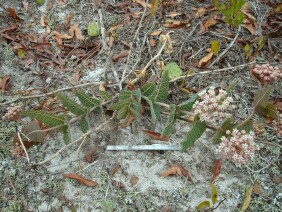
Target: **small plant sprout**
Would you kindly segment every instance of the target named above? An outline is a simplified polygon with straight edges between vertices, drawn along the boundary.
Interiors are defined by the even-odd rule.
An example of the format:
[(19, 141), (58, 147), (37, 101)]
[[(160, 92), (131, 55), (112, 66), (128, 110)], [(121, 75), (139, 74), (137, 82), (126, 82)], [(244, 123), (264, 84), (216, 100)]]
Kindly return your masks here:
[(248, 134), (245, 130), (240, 131), (237, 129), (233, 129), (232, 132), (229, 130), (225, 131), (227, 136), (223, 136), (221, 137), (222, 143), (221, 142), (216, 152), (219, 154), (235, 163), (235, 165), (240, 165), (245, 163), (254, 158), (255, 154), (255, 151), (259, 149), (258, 145), (255, 144), (254, 139), (255, 135), (251, 130)]
[(197, 210), (202, 210), (208, 208), (206, 211), (212, 211), (219, 207), (220, 205), (225, 199), (221, 200), (217, 205), (216, 207), (215, 204), (217, 202), (218, 194), (217, 189), (214, 184), (211, 183), (209, 184), (212, 192), (211, 198), (203, 201), (199, 203), (196, 207)]

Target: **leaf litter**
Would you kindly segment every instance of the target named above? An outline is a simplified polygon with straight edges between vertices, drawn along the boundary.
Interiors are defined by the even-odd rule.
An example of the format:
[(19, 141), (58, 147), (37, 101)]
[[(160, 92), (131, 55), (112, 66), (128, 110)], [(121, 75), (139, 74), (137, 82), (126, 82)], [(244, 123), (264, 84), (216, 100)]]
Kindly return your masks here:
[[(82, 84), (81, 78), (89, 69), (96, 70), (95, 66), (103, 65), (107, 70), (104, 87), (107, 92), (113, 94), (116, 88), (110, 84), (117, 84), (122, 72), (128, 67), (141, 70), (155, 54), (161, 44), (157, 38), (171, 29), (175, 31), (171, 36), (170, 45), (161, 59), (166, 63), (175, 62), (182, 70), (176, 72), (176, 78), (205, 70), (213, 58), (217, 57), (216, 51), (198, 52), (199, 48), (210, 49), (210, 41), (220, 41), (219, 55), (224, 50), (236, 33), (224, 25), (224, 19), (217, 13), (210, 2), (202, 1), (200, 6), (197, 1), (192, 1), (193, 10), (180, 1), (164, 1), (154, 13), (160, 22), (153, 28), (154, 19), (150, 13), (151, 4), (144, 1), (110, 3), (106, 1), (94, 2), (92, 6), (96, 9), (102, 9), (106, 40), (112, 52), (108, 54), (102, 51), (101, 41), (102, 35), (89, 40), (87, 33), (87, 26), (93, 19), (100, 20), (97, 14), (90, 12), (90, 8), (86, 1), (82, 1), (74, 7), (84, 9), (79, 18), (68, 1), (53, 1), (47, 0), (44, 16), (40, 14), (32, 1), (14, 5), (4, 4), (5, 8), (13, 8), (4, 11), (1, 17), (5, 22), (0, 27), (0, 42), (9, 45), (18, 60), (8, 72), (1, 61), (1, 90), (5, 95), (14, 94), (21, 96), (48, 92), (67, 85), (74, 86), (72, 78), (75, 74), (80, 75), (75, 77), (77, 83)], [(90, 199), (94, 197), (97, 201), (92, 208), (100, 208), (110, 202), (114, 206), (119, 205), (121, 210), (130, 207), (141, 211), (153, 207), (156, 211), (170, 204), (176, 204), (177, 210), (185, 210), (194, 209), (204, 191), (203, 183), (208, 181), (214, 166), (213, 179), (219, 187), (219, 199), (232, 188), (233, 193), (226, 202), (227, 207), (222, 205), (218, 208), (227, 211), (235, 205), (240, 208), (244, 200), (235, 197), (244, 195), (244, 189), (251, 179), (243, 173), (237, 176), (237, 169), (224, 161), (220, 169), (213, 157), (209, 159), (202, 154), (206, 151), (202, 144), (211, 146), (204, 138), (200, 140), (200, 144), (196, 142), (191, 150), (183, 153), (177, 152), (128, 153), (118, 152), (111, 154), (91, 148), (98, 142), (105, 146), (106, 142), (117, 144), (144, 144), (144, 142), (152, 142), (140, 129), (144, 121), (152, 139), (168, 138), (154, 132), (161, 132), (164, 126), (154, 126), (142, 117), (142, 121), (130, 119), (123, 129), (113, 126), (105, 133), (98, 134), (85, 142), (81, 148), (82, 154), (76, 153), (77, 147), (63, 153), (60, 157), (51, 161), (47, 168), (38, 167), (39, 176), (35, 176), (28, 170), (24, 171), (25, 165), (23, 161), (20, 173), (16, 178), (15, 187), (21, 176), (41, 180), (42, 176), (46, 177), (44, 188), (40, 190), (38, 196), (33, 194), (27, 185), (22, 187), (26, 194), (42, 200), (40, 207), (44, 212), (44, 203), (51, 204), (53, 200), (46, 200), (46, 196), (56, 197), (61, 191), (54, 184), (58, 183), (62, 187), (58, 173), (76, 173), (79, 169), (81, 175), (71, 174), (80, 183), (93, 186), (96, 194), (82, 194), (80, 185), (64, 180), (64, 195), (68, 201), (81, 206), (86, 202), (77, 202), (77, 196)], [(244, 18), (242, 35), (235, 43), (236, 47), (224, 55), (216, 66), (220, 68), (238, 65), (236, 61), (246, 60), (240, 57), (240, 45), (249, 43), (251, 57), (256, 52), (264, 58), (273, 62), (279, 61), (276, 40), (282, 26), (277, 23), (280, 5), (269, 5), (270, 9), (266, 16), (266, 21), (258, 24), (259, 18), (253, 7), (243, 8)], [(61, 138), (48, 132), (42, 146), (29, 148), (31, 157), (45, 159), (57, 149)], [(233, 74), (226, 72), (226, 75), (218, 74), (183, 82), (185, 89), (190, 92), (201, 89), (207, 82), (227, 83), (227, 76), (234, 78)], [(55, 112), (65, 111), (52, 96), (40, 100), (38, 107)], [(177, 121), (176, 126), (168, 141), (176, 145), (183, 137), (183, 132), (187, 131), (185, 124)], [(158, 98), (162, 99), (164, 95), (170, 95), (169, 101), (188, 97), (186, 92), (182, 92), (176, 83), (168, 94), (162, 93)], [(259, 24), (265, 29), (269, 30), (265, 43), (259, 51), (256, 47), (257, 29)], [(146, 32), (156, 39), (151, 47), (146, 47)], [(184, 166), (177, 164), (164, 171), (168, 161), (176, 160)], [(243, 207), (254, 207), (247, 194)], [(142, 192), (136, 196), (132, 195), (130, 186)], [(192, 31), (198, 17), (202, 19), (196, 31)], [(35, 16), (28, 22), (29, 11), (36, 11)], [(115, 171), (115, 162), (122, 157), (121, 165)], [(153, 65), (149, 69), (157, 75), (162, 75), (158, 71)], [(132, 198), (144, 204), (129, 205)], [(51, 10), (64, 15), (54, 17), (50, 16)], [(147, 200), (153, 196), (159, 200), (158, 204)], [(94, 95), (94, 89), (89, 86), (84, 90)], [(141, 33), (137, 33), (134, 42), (134, 36), (141, 21)], [(35, 103), (31, 101), (25, 106), (28, 110)], [(32, 81), (18, 80), (24, 75)], [(79, 138), (79, 131), (74, 128), (74, 136)], [(273, 175), (271, 179), (279, 183), (278, 176)], [(32, 209), (34, 202), (30, 198), (28, 206)], [(179, 57), (186, 59), (182, 64), (178, 63)], [(39, 135), (31, 140), (43, 141)], [(6, 176), (3, 184), (9, 189)], [(197, 181), (189, 183), (190, 175)], [(17, 200), (17, 194), (12, 194), (12, 200)], [(145, 8), (147, 11), (142, 21), (141, 19)], [(19, 70), (15, 67), (25, 67), (25, 70)], [(106, 167), (111, 167), (112, 171), (108, 173)], [(97, 179), (97, 185), (92, 181), (88, 179)], [(112, 76), (115, 70), (119, 77)], [(96, 122), (100, 117), (92, 117)], [(45, 185), (53, 186), (53, 191)], [(110, 62), (115, 55), (114, 64)], [(26, 129), (31, 127), (25, 122)], [(270, 198), (274, 198), (275, 189)], [(11, 174), (5, 171), (4, 176)], [(40, 27), (36, 29), (28, 25)], [(271, 56), (267, 55), (270, 48)], [(165, 177), (161, 179), (160, 172)], [(178, 178), (172, 175), (183, 176)], [(55, 205), (54, 210), (60, 207)], [(193, 36), (189, 37), (191, 30)], [(50, 178), (55, 178), (55, 183)], [(11, 170), (11, 166), (5, 170)]]

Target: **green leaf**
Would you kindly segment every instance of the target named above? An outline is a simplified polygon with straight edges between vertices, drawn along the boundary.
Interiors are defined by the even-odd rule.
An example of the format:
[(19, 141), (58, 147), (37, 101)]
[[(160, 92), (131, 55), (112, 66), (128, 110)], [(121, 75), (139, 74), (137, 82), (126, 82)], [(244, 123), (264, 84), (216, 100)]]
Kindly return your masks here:
[(129, 112), (129, 111), (128, 107), (123, 107), (125, 108), (120, 108), (122, 109), (118, 110), (117, 116), (117, 119), (120, 119), (118, 120), (126, 118)]
[(215, 204), (217, 200), (218, 195), (217, 190), (217, 188), (211, 183), (209, 184), (212, 191), (212, 195), (211, 198), (213, 204)]
[(125, 89), (126, 90), (122, 90), (119, 95), (119, 99), (122, 100), (128, 99), (132, 97), (132, 91)]
[(128, 99), (125, 99), (111, 105), (110, 108), (113, 110), (117, 110), (121, 109), (125, 107), (129, 107), (129, 104), (130, 106), (132, 99), (130, 98), (126, 98)]
[(17, 54), (18, 54), (18, 58), (21, 59), (23, 59), (25, 56), (25, 51), (24, 50), (19, 48)]
[(236, 78), (226, 90), (227, 94), (227, 96), (230, 96), (232, 92), (235, 88), (238, 82), (238, 81)]
[(106, 91), (104, 91), (100, 90), (99, 93), (102, 99), (107, 100), (111, 100), (112, 98), (112, 96)]
[(60, 100), (65, 107), (71, 112), (76, 115), (82, 115), (86, 113), (86, 108), (83, 107), (75, 102), (69, 98), (63, 95), (56, 93), (58, 94), (55, 94)]
[(90, 22), (88, 25), (87, 32), (88, 30), (88, 34), (90, 37), (94, 37), (99, 35), (100, 33), (100, 28), (97, 22)]
[(222, 123), (221, 125), (217, 130), (213, 137), (213, 142), (216, 144), (221, 143), (221, 137), (226, 135), (226, 131), (228, 130), (232, 131), (232, 129), (236, 126), (233, 122), (233, 119), (231, 117), (227, 117)]
[(65, 117), (62, 115), (57, 116), (46, 112), (38, 111), (22, 111), (21, 114), (27, 116), (28, 116), (37, 120), (50, 127), (55, 127), (60, 125), (64, 125)]
[(159, 84), (154, 96), (155, 96), (155, 100), (160, 102), (164, 101), (167, 97), (168, 96), (169, 84), (169, 72), (167, 71), (163, 71), (163, 73)]
[(71, 136), (69, 127), (68, 126), (67, 130), (65, 130), (63, 134), (63, 138), (64, 142), (66, 145), (70, 143), (71, 139)]
[(258, 51), (262, 49), (264, 42), (264, 37), (262, 36), (260, 36), (258, 40), (258, 50), (257, 48)]
[(161, 136), (166, 136), (170, 135), (171, 131), (172, 133), (173, 128), (173, 124), (174, 124), (176, 119), (175, 116), (176, 109), (176, 105), (172, 104), (171, 106), (170, 104), (170, 110), (169, 117), (166, 124)]
[(145, 96), (147, 97), (153, 95), (155, 91), (157, 86), (153, 83), (148, 83), (144, 84), (141, 88), (141, 93)]
[(191, 111), (195, 102), (199, 97), (198, 94), (193, 94), (195, 95), (192, 95), (189, 99), (182, 103), (177, 106), (177, 108), (178, 110)]
[(257, 90), (257, 91), (254, 98), (254, 109), (257, 114), (263, 117), (267, 115), (268, 109), (266, 108), (269, 103), (269, 99), (270, 93), (272, 89), (272, 86), (268, 86), (268, 87)]
[(196, 115), (192, 124), (192, 127), (190, 131), (189, 131), (185, 140), (181, 142), (181, 147), (184, 151), (188, 148), (192, 146), (197, 139), (201, 137), (201, 135), (205, 132), (206, 128), (206, 124), (205, 123), (200, 121), (199, 119), (199, 115)]
[(129, 109), (132, 115), (136, 117), (138, 117), (140, 114), (140, 112), (135, 109), (131, 107)]
[(208, 208), (210, 208), (210, 201), (206, 200), (201, 202), (197, 205), (196, 209), (199, 210), (203, 209), (207, 207)]
[(141, 112), (142, 108), (142, 105), (138, 102), (134, 100), (131, 100), (131, 104), (130, 107), (134, 108), (136, 110)]
[(157, 118), (155, 111), (155, 109), (152, 101), (147, 97), (143, 97), (148, 104), (150, 108), (151, 115), (153, 123), (154, 122), (156, 122)]
[(153, 104), (155, 115), (156, 113), (156, 117), (160, 117), (161, 111), (161, 107), (159, 105), (155, 104)]
[(80, 122), (80, 127), (83, 133), (86, 133), (88, 131), (89, 127), (89, 123), (87, 115), (85, 115), (81, 117)]
[(164, 66), (163, 71), (168, 71), (169, 75), (169, 79), (174, 79), (181, 76), (183, 73), (183, 72), (176, 62), (172, 62), (168, 63), (168, 64)]
[(236, 128), (241, 131), (244, 130), (248, 133), (252, 130), (253, 122), (252, 120), (249, 120), (243, 124), (238, 124), (240, 125), (233, 128)]
[(276, 107), (273, 103), (270, 103), (266, 106), (267, 110), (267, 116), (272, 118), (276, 120), (277, 122), (279, 119), (279, 114)]
[(134, 96), (139, 103), (141, 100), (141, 92), (139, 88), (137, 88), (137, 89), (132, 91), (132, 95), (134, 95)]
[(99, 99), (95, 98), (92, 97), (88, 95), (83, 92), (77, 91), (76, 93), (75, 91), (75, 95), (79, 98), (80, 101), (85, 107), (90, 108), (94, 107), (95, 106), (99, 106), (101, 105), (101, 101)]
[(213, 40), (209, 43), (211, 43), (211, 48), (214, 55), (217, 55), (219, 50), (219, 41)]

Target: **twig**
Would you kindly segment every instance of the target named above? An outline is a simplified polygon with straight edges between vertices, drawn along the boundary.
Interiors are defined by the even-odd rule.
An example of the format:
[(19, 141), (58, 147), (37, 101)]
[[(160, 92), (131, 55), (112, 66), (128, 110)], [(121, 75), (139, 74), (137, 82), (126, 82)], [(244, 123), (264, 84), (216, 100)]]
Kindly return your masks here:
[(143, 14), (142, 13), (141, 21), (140, 19), (139, 24), (134, 36), (134, 37), (131, 43), (129, 53), (127, 59), (126, 66), (125, 64), (124, 70), (122, 74), (122, 77), (120, 82), (119, 85), (120, 91), (122, 88), (122, 84), (125, 79), (126, 79), (126, 75), (128, 64), (129, 63), (132, 50), (133, 45), (136, 38), (142, 26), (142, 23), (146, 13), (147, 9), (147, 0), (146, 2)]
[(94, 85), (100, 85), (100, 84), (105, 82), (102, 81), (100, 82), (96, 82), (86, 83), (74, 86), (63, 88), (50, 92), (44, 94), (40, 94), (36, 95), (26, 96), (20, 97), (11, 101), (2, 103), (0, 103), (0, 107), (1, 106), (5, 105), (10, 104), (17, 101), (29, 99), (35, 98), (44, 97), (52, 95), (57, 92), (65, 91), (66, 90), (70, 90), (74, 88), (85, 87), (83, 86)]
[(78, 139), (70, 143), (59, 150), (49, 158), (43, 161), (39, 162), (33, 165), (40, 165), (44, 164), (58, 156), (61, 152), (74, 144), (82, 140), (86, 137), (94, 132), (101, 131), (104, 126), (106, 125), (114, 118), (115, 114), (115, 112), (112, 117), (108, 120), (97, 127), (93, 129), (88, 130), (85, 134), (81, 135)]
[(28, 154), (26, 149), (23, 143), (22, 139), (20, 135), (20, 132), (17, 132), (17, 135), (20, 143), (26, 155), (26, 156), (28, 163), (30, 162)]
[(210, 68), (221, 59), (234, 44), (238, 37), (241, 30), (241, 26), (239, 26), (238, 31), (236, 35), (228, 47), (214, 60), (208, 67), (209, 68)]
[(102, 40), (103, 49), (106, 50), (110, 49), (109, 48), (105, 42), (105, 30), (102, 15), (101, 9), (98, 9), (99, 18), (100, 24), (100, 28)]
[(282, 145), (281, 145), (277, 143), (265, 141), (256, 141), (256, 142), (265, 144), (278, 147), (278, 148), (282, 149)]
[[(138, 76), (130, 82), (133, 84), (137, 82), (140, 78), (144, 77), (144, 76), (146, 73), (147, 68), (151, 65), (153, 61), (157, 59), (161, 54), (166, 45), (167, 41), (167, 40), (166, 38), (161, 48), (157, 54), (152, 58), (151, 59), (142, 70)], [(170, 35), (168, 34), (172, 32), (170, 32), (166, 35)]]
[(236, 69), (248, 66), (253, 64), (257, 62), (256, 61), (252, 61), (252, 62), (236, 66), (232, 67), (230, 67), (219, 69), (209, 71), (205, 71), (197, 73), (192, 74), (179, 77), (174, 79), (170, 81), (170, 83), (173, 82), (184, 79), (199, 75), (204, 75), (217, 72), (221, 72), (229, 70), (233, 70), (234, 71)]

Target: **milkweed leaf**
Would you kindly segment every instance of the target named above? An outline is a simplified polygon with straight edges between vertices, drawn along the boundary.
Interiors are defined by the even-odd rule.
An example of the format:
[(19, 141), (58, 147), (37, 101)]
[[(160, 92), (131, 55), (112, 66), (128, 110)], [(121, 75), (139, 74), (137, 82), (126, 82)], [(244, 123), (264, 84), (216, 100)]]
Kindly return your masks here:
[(111, 100), (112, 98), (112, 96), (106, 91), (100, 90), (99, 93), (102, 99), (107, 100)]
[(80, 101), (85, 107), (90, 108), (94, 107), (95, 106), (99, 106), (101, 105), (101, 101), (99, 99), (91, 97), (91, 96), (86, 94), (83, 92), (77, 91), (76, 93), (75, 91), (75, 95), (79, 98)]
[(63, 95), (56, 93), (58, 94), (55, 94), (60, 100), (65, 107), (71, 112), (76, 115), (82, 115), (86, 113), (86, 108), (83, 107), (75, 102), (69, 98)]
[(156, 122), (157, 118), (154, 106), (152, 100), (147, 97), (143, 97), (148, 104), (149, 105), (152, 119), (153, 122)]
[(85, 115), (81, 117), (80, 122), (80, 127), (83, 133), (86, 133), (88, 131), (89, 127), (89, 121), (87, 115)]
[(32, 111), (22, 111), (21, 114), (37, 120), (50, 127), (55, 127), (60, 125), (64, 125), (65, 117), (66, 116), (61, 115), (57, 115), (57, 116), (50, 113), (39, 111), (34, 111), (30, 110)]
[(118, 110), (122, 108), (127, 107), (131, 104), (131, 100), (132, 99), (128, 98), (126, 99), (125, 99), (111, 105), (110, 108), (113, 110)]
[(195, 95), (192, 95), (189, 99), (182, 103), (177, 106), (177, 108), (178, 110), (191, 111), (195, 102), (199, 97), (198, 94), (193, 94)]
[(210, 206), (210, 201), (206, 200), (201, 202), (197, 205), (196, 209), (199, 210), (203, 209), (207, 207), (208, 209)]
[(185, 140), (181, 142), (182, 151), (183, 150), (185, 150), (193, 145), (196, 140), (201, 137), (201, 135), (205, 132), (206, 128), (206, 124), (205, 123), (200, 121), (199, 119), (199, 115), (196, 115), (192, 124), (192, 128), (191, 129), (188, 133)]
[(148, 97), (152, 95), (153, 95), (156, 90), (157, 86), (153, 83), (148, 83), (144, 84), (141, 88), (141, 92), (144, 96)]
[(161, 102), (162, 102), (166, 99), (168, 95), (169, 85), (169, 74), (168, 70), (164, 71), (163, 71), (161, 79), (159, 83), (156, 91), (155, 92), (155, 100)]
[(169, 117), (167, 121), (164, 129), (162, 133), (162, 136), (167, 136), (171, 134), (169, 133), (171, 133), (173, 129), (173, 125), (175, 122), (176, 118), (175, 117), (176, 107), (173, 103), (171, 106), (170, 104), (170, 110)]

